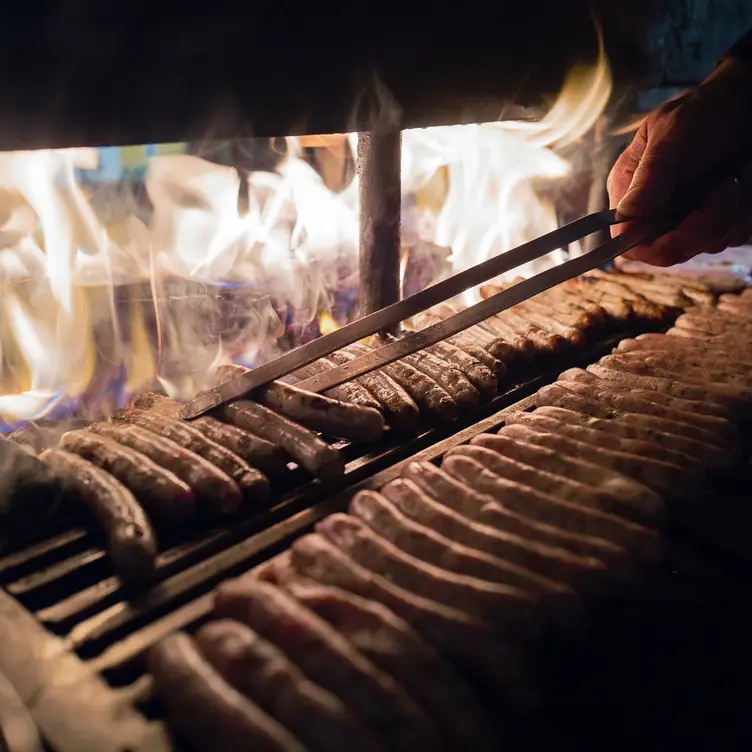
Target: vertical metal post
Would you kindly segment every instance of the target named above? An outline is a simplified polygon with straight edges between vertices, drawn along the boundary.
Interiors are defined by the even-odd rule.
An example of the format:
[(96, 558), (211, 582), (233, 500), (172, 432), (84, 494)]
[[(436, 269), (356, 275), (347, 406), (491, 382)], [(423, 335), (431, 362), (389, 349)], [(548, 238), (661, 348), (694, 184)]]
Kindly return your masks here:
[(360, 222), (359, 251), (361, 314), (366, 315), (398, 301), (400, 297), (400, 280), (401, 148), (401, 133), (397, 131), (380, 132), (362, 132), (358, 134), (357, 166), (359, 181)]

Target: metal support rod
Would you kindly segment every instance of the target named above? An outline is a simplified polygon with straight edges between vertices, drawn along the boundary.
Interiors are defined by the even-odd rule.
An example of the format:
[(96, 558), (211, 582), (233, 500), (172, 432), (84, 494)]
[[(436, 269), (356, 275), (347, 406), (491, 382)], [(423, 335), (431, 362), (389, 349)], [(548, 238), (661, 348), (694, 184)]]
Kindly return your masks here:
[(359, 177), (360, 233), (359, 263), (360, 277), (361, 315), (367, 315), (396, 302), (400, 299), (400, 252), (401, 172), (400, 168), (401, 152), (401, 133), (397, 131), (380, 132), (362, 132), (358, 134), (357, 167)]

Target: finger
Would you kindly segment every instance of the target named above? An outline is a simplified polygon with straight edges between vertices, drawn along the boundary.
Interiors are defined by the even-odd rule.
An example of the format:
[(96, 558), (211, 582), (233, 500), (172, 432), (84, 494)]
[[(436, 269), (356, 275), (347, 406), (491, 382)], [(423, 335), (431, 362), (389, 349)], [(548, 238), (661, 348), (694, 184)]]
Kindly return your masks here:
[(675, 230), (656, 239), (650, 246), (653, 255), (678, 263), (682, 259), (686, 260), (697, 254), (719, 247), (725, 248), (731, 231), (737, 218), (739, 202), (739, 182), (733, 179), (727, 178), (716, 184), (700, 208), (689, 215)]
[(647, 130), (644, 123), (637, 132), (629, 145), (622, 153), (616, 161), (609, 174), (607, 181), (607, 189), (609, 197), (610, 206), (616, 207), (629, 189), (634, 174), (644, 153), (647, 143)]

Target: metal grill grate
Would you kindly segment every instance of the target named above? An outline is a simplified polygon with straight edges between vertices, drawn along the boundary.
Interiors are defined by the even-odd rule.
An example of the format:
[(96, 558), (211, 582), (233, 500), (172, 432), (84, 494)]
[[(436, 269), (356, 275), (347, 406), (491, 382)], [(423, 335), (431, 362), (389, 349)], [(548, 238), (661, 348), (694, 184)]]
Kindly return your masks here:
[[(628, 334), (622, 333), (500, 396), (481, 411), (452, 426), (427, 429), (409, 440), (392, 434), (373, 446), (338, 445), (347, 460), (346, 474), (336, 485), (306, 480), (302, 472), (291, 470), (271, 509), (238, 517), (227, 527), (173, 529), (162, 533), (157, 583), (145, 593), (128, 595), (110, 569), (107, 558), (94, 533), (74, 526), (0, 559), (0, 583), (8, 594), (0, 593), (0, 620), (5, 616), (18, 629), (18, 639), (0, 648), (0, 670), (8, 670), (8, 649), (18, 650), (8, 675), (15, 684), (34, 674), (37, 688), (52, 681), (58, 666), (50, 658), (62, 653), (82, 678), (47, 708), (34, 708), (36, 718), (55, 752), (171, 748), (160, 727), (146, 721), (162, 716), (158, 703), (147, 701), (149, 685), (140, 660), (144, 651), (167, 633), (197, 624), (210, 613), (212, 589), (219, 581), (241, 573), (276, 554), (326, 515), (343, 509), (355, 488), (377, 487), (399, 474), (402, 462), (417, 456), (434, 461), (450, 448), (502, 425), (506, 411), (530, 408), (534, 390), (555, 378), (562, 369), (591, 362)], [(668, 574), (718, 591), (719, 597), (736, 603), (747, 592), (744, 581), (749, 563), (739, 545), (726, 542), (711, 555), (696, 556), (687, 546), (673, 546)], [(99, 712), (90, 709), (88, 720), (92, 739), (60, 730), (66, 715), (82, 708), (95, 690), (100, 695)], [(678, 533), (679, 541), (707, 528), (707, 522), (699, 512), (694, 520), (687, 514)], [(135, 737), (141, 741), (126, 747), (118, 740)], [(730, 560), (743, 580), (727, 571)], [(134, 702), (141, 712), (133, 716)]]

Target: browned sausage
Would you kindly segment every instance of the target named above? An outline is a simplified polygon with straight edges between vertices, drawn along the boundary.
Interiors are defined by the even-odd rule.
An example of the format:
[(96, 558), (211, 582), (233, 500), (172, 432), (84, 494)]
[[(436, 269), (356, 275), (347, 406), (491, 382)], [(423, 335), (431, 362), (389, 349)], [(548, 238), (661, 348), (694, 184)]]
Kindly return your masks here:
[(238, 486), (229, 476), (201, 456), (182, 447), (174, 441), (136, 425), (115, 424), (102, 422), (90, 425), (89, 430), (133, 449), (139, 452), (173, 473), (192, 489), (200, 506), (211, 513), (218, 509), (225, 515), (238, 510), (242, 504), (242, 495)]
[(210, 440), (199, 431), (184, 421), (176, 420), (155, 412), (127, 408), (115, 411), (109, 420), (115, 423), (135, 424), (174, 441), (183, 447), (200, 455), (229, 475), (238, 485), (247, 497), (260, 504), (266, 503), (269, 495), (269, 482), (261, 473), (248, 465), (245, 461), (222, 446)]
[(379, 411), (369, 407), (364, 407), (310, 392), (280, 381), (275, 381), (253, 392), (254, 399), (269, 408), (289, 418), (324, 434), (359, 441), (374, 441), (382, 436), (384, 428), (384, 419)]
[(359, 565), (320, 534), (309, 534), (299, 539), (292, 545), (292, 561), (296, 571), (322, 584), (336, 586), (370, 600), (382, 603), (407, 622), (427, 640), (445, 653), (480, 681), (486, 692), (499, 700), (502, 706), (507, 702), (520, 709), (529, 709), (539, 704), (540, 696), (536, 680), (525, 654), (520, 649), (501, 638), (497, 630), (471, 616), (420, 595), (412, 593)]
[(166, 705), (171, 721), (200, 752), (249, 752), (305, 752), (306, 748), (288, 730), (227, 684), (211, 665), (201, 656), (192, 638), (182, 633), (175, 633), (163, 639), (148, 652), (148, 664), (159, 695)]
[[(384, 408), (384, 414), (388, 425), (396, 430), (410, 432), (414, 430), (420, 420), (420, 412), (418, 407), (406, 391), (396, 382), (380, 369), (359, 377), (355, 381), (365, 387)], [(341, 350), (331, 354), (329, 358), (338, 365), (355, 361), (358, 356), (345, 350)]]
[(470, 485), (428, 462), (410, 462), (403, 470), (403, 476), (413, 482), (434, 499), (466, 517), (485, 525), (538, 542), (571, 551), (588, 558), (591, 566), (596, 570), (605, 571), (603, 565), (597, 566), (597, 561), (602, 560), (610, 564), (622, 556), (623, 552), (619, 546), (601, 537), (575, 533), (531, 514), (524, 510), (520, 513), (496, 501), (494, 497), (478, 492)]
[(110, 474), (78, 456), (58, 449), (44, 451), (40, 457), (53, 471), (65, 490), (85, 504), (102, 528), (107, 538), (108, 552), (116, 572), (126, 584), (141, 585), (151, 580), (155, 570), (157, 544), (152, 528), (143, 509), (128, 490)]
[(65, 450), (78, 455), (107, 471), (121, 482), (139, 498), (149, 513), (165, 519), (184, 520), (193, 516), (195, 512), (195, 497), (188, 485), (171, 472), (160, 466), (144, 455), (126, 446), (121, 445), (110, 439), (90, 431), (76, 430), (64, 433), (58, 445)]
[(308, 678), (347, 702), (351, 711), (384, 741), (390, 750), (440, 750), (445, 748), (435, 726), (424, 712), (394, 679), (369, 661), (327, 623), (275, 586), (261, 582), (251, 576), (222, 583), (215, 592), (215, 610), (218, 615), (244, 622), (265, 639), (274, 644), (296, 663)]
[(456, 364), (484, 398), (489, 399), (497, 394), (499, 387), (499, 382), (506, 377), (506, 369), (504, 364), (491, 356), (479, 346), (460, 340), (460, 345), (453, 340), (446, 340), (433, 346), (430, 350), (445, 359)]
[(346, 514), (333, 514), (317, 524), (316, 530), (327, 537), (349, 555), (354, 561), (409, 590), (501, 626), (511, 634), (526, 638), (534, 636), (541, 627), (541, 616), (533, 598), (517, 588), (489, 583), (472, 577), (455, 575), (407, 554), (376, 534), (362, 522)]
[(382, 436), (384, 428), (384, 419), (379, 411), (370, 407), (364, 407), (333, 399), (329, 397), (309, 392), (281, 382), (274, 382), (261, 390), (260, 402), (273, 409), (316, 430), (331, 436), (336, 436), (357, 441), (374, 441)]
[(343, 475), (345, 463), (340, 453), (309, 430), (292, 421), (257, 403), (244, 400), (238, 400), (219, 407), (218, 413), (222, 419), (241, 428), (255, 431), (268, 440), (272, 441), (280, 446), (303, 467), (312, 474), (323, 479), (331, 479)]
[[(276, 474), (286, 469), (289, 458), (279, 446), (250, 432), (228, 424), (209, 416), (202, 416), (191, 421), (189, 425), (212, 441), (227, 449), (251, 465), (265, 473)], [(183, 404), (164, 396), (152, 393), (141, 393), (133, 398), (131, 406), (138, 409), (156, 411), (177, 420), (181, 420), (180, 414)]]
[(542, 609), (551, 615), (558, 624), (566, 629), (571, 629), (579, 618), (579, 604), (571, 589), (553, 581), (549, 580), (495, 556), (485, 554), (457, 543), (405, 516), (383, 495), (367, 490), (357, 493), (350, 504), (349, 513), (362, 521), (379, 536), (387, 540), (403, 552), (438, 568), (456, 574), (494, 583), (506, 584), (525, 591), (534, 597)]
[(198, 647), (206, 658), (227, 682), (253, 701), (264, 711), (293, 733), (306, 745), (314, 749), (336, 752), (350, 752), (354, 749), (375, 752), (383, 749), (352, 715), (340, 699), (308, 679), (280, 650), (240, 622), (220, 619), (209, 622), (195, 635)]
[(580, 587), (595, 575), (602, 572), (604, 565), (601, 560), (577, 555), (563, 548), (559, 548), (485, 524), (479, 523), (455, 511), (451, 506), (442, 504), (423, 491), (411, 480), (400, 478), (382, 487), (381, 493), (392, 502), (401, 513), (439, 534), (464, 546), (488, 554), (542, 575), (548, 580)]
[(463, 676), (403, 620), (381, 604), (335, 587), (322, 585), (296, 577), (284, 587), (290, 594), (323, 619), (344, 636), (365, 656), (393, 676), (429, 711), (441, 729), (452, 741), (451, 748), (474, 750), (478, 752), (496, 752), (499, 748), (500, 740), (489, 720), (481, 710), (476, 697)]
[[(383, 409), (381, 403), (372, 396), (368, 390), (356, 381), (348, 381), (323, 393), (329, 397), (354, 404), (373, 408), (381, 412)], [(301, 380), (306, 379), (336, 368), (336, 364), (326, 357), (297, 370), (294, 375)]]

